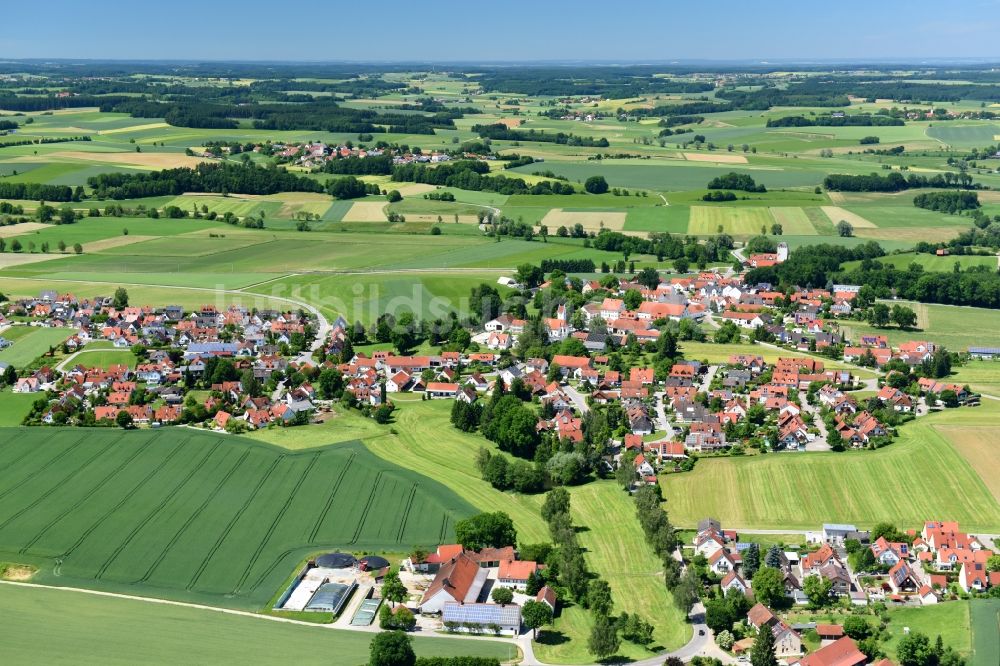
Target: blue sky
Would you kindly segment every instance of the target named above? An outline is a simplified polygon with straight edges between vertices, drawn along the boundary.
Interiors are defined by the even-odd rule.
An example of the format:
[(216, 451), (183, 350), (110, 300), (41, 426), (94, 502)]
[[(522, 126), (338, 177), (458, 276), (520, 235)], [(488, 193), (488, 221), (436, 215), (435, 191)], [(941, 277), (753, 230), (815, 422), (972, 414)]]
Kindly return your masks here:
[(1000, 0), (908, 1), (721, 0), (672, 2), (668, 0), (574, 1), (381, 0), (373, 2), (330, 0), (167, 0), (44, 0), (4, 3), (0, 33), (0, 58), (183, 59), (240, 60), (432, 60), (436, 61), (583, 60), (610, 62), (634, 60), (709, 59), (856, 59), (984, 58), (1000, 60)]

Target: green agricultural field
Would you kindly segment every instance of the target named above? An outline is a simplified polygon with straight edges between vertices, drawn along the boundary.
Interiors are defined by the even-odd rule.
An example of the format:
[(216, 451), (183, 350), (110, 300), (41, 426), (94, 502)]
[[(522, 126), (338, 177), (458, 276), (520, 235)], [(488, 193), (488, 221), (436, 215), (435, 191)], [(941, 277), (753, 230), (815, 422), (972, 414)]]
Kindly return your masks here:
[(19, 368), (29, 365), (52, 347), (57, 347), (74, 333), (76, 329), (62, 328), (14, 327), (0, 334), (14, 344), (0, 352), (0, 361)]
[[(66, 663), (70, 654), (72, 663), (99, 666), (143, 664), (230, 663), (365, 664), (372, 633), (339, 630), (222, 613), (209, 610), (94, 595), (73, 591), (0, 585), (0, 611), (4, 615), (7, 633), (0, 645), (0, 661), (7, 663)], [(472, 656), (495, 657), (505, 661), (518, 654), (513, 644), (485, 639), (471, 640), (415, 636), (412, 645), (419, 656)]]
[[(714, 177), (731, 172), (750, 174), (757, 182), (762, 182), (769, 188), (816, 186), (823, 180), (824, 173), (794, 166), (778, 167), (750, 164), (722, 164), (674, 159), (659, 159), (655, 160), (609, 160), (578, 162), (559, 161), (540, 165), (532, 164), (510, 170), (511, 173), (530, 173), (540, 170), (549, 170), (572, 181), (582, 183), (592, 175), (603, 175), (611, 186), (670, 192), (701, 189)], [(531, 151), (519, 150), (523, 155)]]
[(981, 346), (989, 344), (988, 339), (984, 339), (984, 332), (1000, 330), (1000, 310), (970, 307), (919, 303), (904, 301), (898, 303), (914, 309), (918, 317), (916, 330), (900, 330), (895, 327), (878, 329), (860, 321), (845, 321), (841, 327), (848, 340), (857, 340), (860, 335), (873, 333), (887, 336), (891, 344), (895, 345), (910, 340), (929, 340), (946, 347), (951, 351), (964, 352), (970, 346)]
[(691, 206), (691, 216), (688, 232), (695, 235), (716, 235), (721, 227), (722, 232), (732, 235), (745, 236), (760, 235), (762, 228), (769, 232), (774, 220), (770, 213), (769, 209), (762, 207), (727, 207), (706, 205), (704, 206)]
[(971, 626), (972, 632), (971, 660), (972, 666), (992, 666), (1000, 661), (1000, 599), (974, 599), (970, 605)]
[(628, 211), (624, 227), (624, 231), (641, 232), (663, 232), (684, 234), (688, 232), (690, 208), (686, 206), (676, 205), (651, 208), (636, 208)]
[[(929, 515), (945, 515), (969, 528), (992, 532), (1000, 529), (1000, 504), (987, 488), (986, 479), (995, 472), (994, 466), (973, 468), (936, 425), (994, 425), (1000, 410), (992, 400), (980, 407), (946, 411), (903, 426), (897, 440), (882, 450), (838, 453), (786, 454), (701, 460), (693, 472), (661, 477), (669, 513), (677, 525), (690, 526), (709, 514), (736, 528), (811, 529), (825, 522), (847, 522), (867, 526), (883, 520), (902, 526), (918, 525)], [(908, 492), (914, 478), (924, 479), (921, 492)], [(874, 487), (887, 492), (872, 493)]]
[(432, 546), (451, 539), (455, 520), (475, 512), (470, 504), (434, 481), (371, 455), (359, 442), (293, 453), (246, 439), (182, 429), (126, 432), (100, 429), (9, 429), (0, 435), (7, 464), (0, 474), (0, 560), (37, 565), (36, 583), (92, 588), (256, 610), (271, 598), (299, 561), (316, 551), (334, 549), (375, 552), (396, 551), (417, 545)]
[(232, 304), (242, 305), (249, 308), (287, 308), (287, 303), (271, 300), (261, 295), (217, 291), (207, 287), (177, 289), (168, 287), (139, 285), (126, 281), (115, 281), (114, 277), (145, 277), (141, 274), (130, 274), (126, 276), (105, 276), (98, 274), (88, 274), (82, 281), (55, 282), (44, 277), (34, 278), (12, 277), (0, 271), (0, 291), (9, 297), (37, 297), (41, 291), (58, 287), (60, 291), (67, 291), (81, 298), (108, 297), (112, 296), (117, 285), (126, 284), (131, 300), (138, 303), (160, 306), (175, 304), (190, 309), (197, 308), (207, 303), (223, 309)]
[[(998, 257), (991, 255), (982, 256), (974, 255), (961, 255), (939, 256), (929, 254), (906, 252), (908, 253), (892, 254), (879, 258), (878, 261), (885, 265), (891, 265), (901, 270), (905, 270), (912, 264), (919, 264), (925, 271), (940, 272), (952, 272), (957, 263), (963, 271), (973, 267), (984, 266), (995, 269), (998, 267)], [(844, 263), (844, 270), (850, 270), (857, 268), (861, 261)]]
[(973, 390), (993, 395), (1000, 395), (1000, 362), (992, 361), (985, 361), (971, 360), (962, 365), (953, 367), (953, 374), (949, 377), (948, 381), (964, 385), (968, 384)]
[(815, 235), (817, 231), (812, 224), (808, 215), (804, 209), (795, 207), (770, 207), (770, 212), (774, 222), (781, 225), (783, 234), (785, 233), (793, 235)]
[(483, 282), (496, 287), (504, 294), (509, 290), (496, 284), (500, 272), (419, 272), (409, 273), (400, 271), (387, 273), (326, 275), (320, 274), (292, 276), (250, 288), (252, 292), (266, 296), (291, 298), (313, 304), (331, 317), (343, 316), (349, 321), (374, 322), (380, 314), (387, 312), (398, 316), (404, 312), (413, 312), (424, 318), (446, 317), (451, 310), (461, 313), (468, 313), (470, 290)]

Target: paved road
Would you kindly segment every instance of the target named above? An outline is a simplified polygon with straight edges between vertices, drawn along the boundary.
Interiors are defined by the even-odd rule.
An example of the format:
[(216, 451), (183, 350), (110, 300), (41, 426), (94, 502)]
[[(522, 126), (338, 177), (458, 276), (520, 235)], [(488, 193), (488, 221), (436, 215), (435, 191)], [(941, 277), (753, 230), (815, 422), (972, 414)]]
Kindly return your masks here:
[(584, 396), (574, 387), (568, 383), (561, 387), (574, 404), (579, 414), (584, 414), (589, 411), (589, 407)]
[(665, 430), (665, 438), (668, 440), (673, 440), (675, 436), (675, 430), (672, 424), (669, 420), (666, 413), (666, 394), (661, 391), (654, 394), (656, 401), (656, 411), (660, 424), (659, 430)]

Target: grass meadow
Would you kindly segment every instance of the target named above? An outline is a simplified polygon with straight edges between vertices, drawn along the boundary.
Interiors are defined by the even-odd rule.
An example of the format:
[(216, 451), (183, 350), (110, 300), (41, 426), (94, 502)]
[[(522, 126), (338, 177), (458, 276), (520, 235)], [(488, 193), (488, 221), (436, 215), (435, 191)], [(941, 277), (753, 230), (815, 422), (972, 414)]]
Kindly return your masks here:
[[(8, 631), (0, 646), (0, 661), (7, 663), (64, 663), (71, 654), (73, 664), (113, 665), (199, 663), (264, 663), (329, 664), (333, 662), (348, 664), (366, 663), (373, 633), (339, 630), (222, 613), (209, 610), (87, 594), (69, 590), (29, 588), (0, 584), (0, 605)], [(474, 656), (495, 657), (505, 661), (511, 657), (512, 644), (485, 639), (469, 640), (415, 636), (412, 644), (419, 657)], [(101, 650), (94, 650), (95, 640), (100, 641)]]
[(883, 520), (907, 527), (919, 525), (928, 516), (947, 516), (968, 528), (994, 532), (1000, 529), (1000, 500), (991, 493), (988, 480), (1000, 474), (995, 457), (973, 466), (949, 438), (946, 427), (994, 426), (1000, 409), (990, 400), (979, 408), (950, 411), (926, 417), (902, 427), (900, 436), (888, 447), (874, 451), (802, 454), (792, 453), (701, 460), (692, 473), (665, 476), (661, 480), (671, 519), (680, 526), (691, 526), (709, 514), (736, 528), (787, 529), (812, 529), (825, 522), (850, 522), (866, 527)]

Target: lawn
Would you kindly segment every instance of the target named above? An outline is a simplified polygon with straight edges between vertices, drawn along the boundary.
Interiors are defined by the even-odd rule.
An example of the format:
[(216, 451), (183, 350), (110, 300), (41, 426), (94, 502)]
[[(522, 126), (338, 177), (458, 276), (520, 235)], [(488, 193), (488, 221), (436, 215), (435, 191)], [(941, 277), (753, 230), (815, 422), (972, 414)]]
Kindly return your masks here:
[[(898, 440), (881, 450), (838, 453), (783, 454), (702, 460), (691, 473), (667, 475), (661, 478), (671, 519), (678, 525), (690, 526), (706, 516), (715, 516), (734, 528), (813, 529), (825, 522), (848, 522), (868, 527), (884, 519), (905, 528), (918, 525), (929, 516), (945, 516), (969, 529), (1000, 530), (1000, 504), (991, 494), (985, 481), (994, 468), (970, 465), (937, 425), (994, 426), (1000, 409), (990, 401), (980, 407), (946, 411), (903, 426)], [(918, 491), (913, 479), (921, 479)]]
[(238, 437), (174, 428), (157, 431), (126, 432), (100, 429), (8, 429), (0, 432), (7, 464), (0, 474), (0, 560), (37, 565), (36, 582), (90, 588), (256, 610), (269, 600), (298, 563), (317, 550), (345, 549), (357, 552), (393, 552), (419, 545), (430, 547), (452, 540), (454, 521), (475, 511), (470, 504), (434, 481), (380, 459), (356, 442), (295, 453)]
[(109, 349), (95, 348), (91, 349), (89, 346), (77, 354), (69, 364), (71, 366), (79, 364), (89, 368), (107, 368), (113, 365), (126, 365), (134, 369), (138, 362), (137, 357), (128, 349)]
[(910, 633), (922, 633), (928, 636), (933, 644), (939, 634), (944, 644), (953, 648), (965, 656), (969, 656), (971, 648), (972, 629), (970, 625), (970, 601), (954, 601), (923, 607), (890, 609), (889, 614), (890, 621), (888, 627), (890, 637), (882, 646), (887, 654), (895, 657), (898, 644), (904, 633), (904, 629), (909, 629)]
[(23, 419), (28, 413), (34, 401), (38, 396), (34, 394), (26, 393), (14, 393), (9, 389), (0, 390), (0, 427), (7, 427), (20, 425)]
[(75, 329), (65, 328), (17, 327), (8, 330), (0, 335), (14, 343), (0, 352), (0, 361), (19, 368), (30, 365), (33, 361), (53, 347), (58, 346), (75, 332)]
[[(68, 590), (28, 588), (0, 584), (0, 609), (5, 617), (6, 636), (0, 644), (0, 661), (7, 663), (62, 663), (129, 666), (133, 664), (232, 663), (361, 664), (368, 660), (368, 644), (374, 634), (287, 623), (199, 609), (88, 594)], [(473, 655), (508, 660), (512, 645), (490, 640), (461, 640), (431, 637), (414, 637), (413, 646), (419, 657)]]

